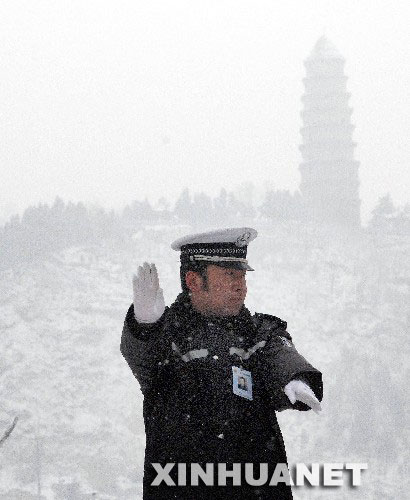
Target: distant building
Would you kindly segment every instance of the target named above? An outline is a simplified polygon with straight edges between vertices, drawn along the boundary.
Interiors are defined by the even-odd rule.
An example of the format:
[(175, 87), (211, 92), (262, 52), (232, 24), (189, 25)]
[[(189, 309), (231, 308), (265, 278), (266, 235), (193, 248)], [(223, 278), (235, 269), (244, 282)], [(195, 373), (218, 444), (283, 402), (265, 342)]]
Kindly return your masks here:
[(302, 195), (305, 215), (307, 219), (317, 223), (355, 227), (360, 227), (360, 205), (358, 172), (359, 162), (354, 160), (354, 149), (356, 145), (352, 139), (353, 126), (350, 121), (352, 110), (348, 104), (350, 95), (346, 90), (347, 78), (344, 73), (344, 59), (330, 41), (324, 35), (317, 42), (308, 58), (304, 63), (306, 68), (306, 76), (303, 81), (305, 90), (302, 99), (303, 104), (301, 133), (303, 141), (300, 149), (303, 161), (300, 165), (301, 178), (300, 191)]

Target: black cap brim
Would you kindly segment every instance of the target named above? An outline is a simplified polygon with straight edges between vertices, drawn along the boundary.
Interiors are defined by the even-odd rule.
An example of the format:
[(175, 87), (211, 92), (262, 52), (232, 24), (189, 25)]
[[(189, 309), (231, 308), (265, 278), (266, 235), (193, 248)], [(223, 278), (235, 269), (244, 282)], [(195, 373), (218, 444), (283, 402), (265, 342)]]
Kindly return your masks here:
[(218, 262), (208, 262), (208, 264), (216, 265), (222, 267), (248, 271), (254, 271), (254, 269), (246, 263), (242, 262), (222, 261)]

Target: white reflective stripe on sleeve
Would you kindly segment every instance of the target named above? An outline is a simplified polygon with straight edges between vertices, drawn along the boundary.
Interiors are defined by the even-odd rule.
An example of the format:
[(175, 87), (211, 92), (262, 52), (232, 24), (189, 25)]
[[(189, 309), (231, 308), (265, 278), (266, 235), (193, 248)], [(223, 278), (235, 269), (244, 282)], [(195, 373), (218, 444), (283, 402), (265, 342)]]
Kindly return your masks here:
[(249, 349), (247, 355), (249, 357), (255, 352), (259, 349), (264, 347), (266, 344), (266, 340), (262, 340)]
[(172, 348), (175, 352), (181, 356), (181, 354), (177, 346), (173, 341), (172, 344)]
[(230, 352), (229, 350), (230, 355), (236, 354), (243, 359), (247, 359), (246, 357), (247, 353), (246, 352), (243, 348), (231, 347), (230, 348)]
[(187, 362), (194, 359), (201, 358), (208, 356), (209, 353), (207, 349), (199, 349), (197, 350), (193, 350), (189, 351), (181, 357), (183, 361)]
[(262, 340), (246, 351), (244, 349), (235, 347), (231, 347), (229, 351), (230, 355), (236, 354), (241, 358), (244, 360), (250, 359), (248, 358), (259, 349), (264, 347), (266, 345), (266, 341)]
[(194, 359), (201, 358), (208, 356), (209, 352), (207, 349), (200, 349), (188, 351), (186, 354), (182, 355), (179, 349), (176, 344), (172, 341), (172, 348), (181, 358), (185, 363)]

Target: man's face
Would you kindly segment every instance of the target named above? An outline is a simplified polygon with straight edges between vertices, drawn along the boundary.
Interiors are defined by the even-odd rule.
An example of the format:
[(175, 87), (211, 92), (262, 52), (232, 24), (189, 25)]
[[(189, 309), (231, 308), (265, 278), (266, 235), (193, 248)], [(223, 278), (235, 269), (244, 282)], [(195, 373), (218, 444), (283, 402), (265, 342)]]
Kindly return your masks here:
[(244, 303), (247, 291), (246, 282), (246, 271), (213, 265), (207, 266), (207, 284), (205, 285), (203, 278), (200, 278), (202, 282), (196, 291), (191, 289), (192, 303), (202, 314), (220, 316), (234, 316), (238, 315)]

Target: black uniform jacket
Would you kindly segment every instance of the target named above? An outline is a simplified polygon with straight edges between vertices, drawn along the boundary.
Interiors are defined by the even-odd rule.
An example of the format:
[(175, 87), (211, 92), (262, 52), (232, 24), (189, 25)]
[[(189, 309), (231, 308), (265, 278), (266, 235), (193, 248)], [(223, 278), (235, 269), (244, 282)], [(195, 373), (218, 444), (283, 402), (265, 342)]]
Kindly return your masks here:
[[(238, 316), (226, 318), (205, 317), (192, 308), (189, 296), (181, 294), (156, 323), (147, 325), (136, 323), (132, 304), (125, 319), (120, 350), (140, 384), (144, 397), (144, 417), (146, 436), (146, 446), (144, 476), (144, 499), (247, 499), (292, 499), (291, 489), (283, 481), (276, 487), (268, 485), (250, 486), (243, 476), (240, 487), (227, 480), (227, 486), (218, 485), (218, 463), (227, 463), (227, 470), (232, 470), (232, 463), (240, 463), (243, 474), (245, 463), (253, 463), (255, 480), (259, 477), (260, 463), (269, 464), (269, 481), (276, 464), (287, 462), (284, 444), (274, 411), (290, 408), (307, 411), (307, 406), (299, 402), (292, 406), (282, 389), (293, 379), (301, 379), (308, 383), (318, 398), (322, 400), (322, 378), (320, 372), (311, 366), (296, 350), (286, 329), (286, 323), (277, 317), (256, 313), (253, 317), (244, 306)], [(163, 480), (159, 486), (150, 486), (157, 474), (151, 463), (159, 463), (163, 468), (167, 463), (187, 464), (187, 486), (182, 486), (176, 464), (169, 474), (176, 486), (168, 486)], [(206, 464), (214, 464), (215, 477), (214, 485), (189, 486), (191, 463)], [(238, 368), (251, 373), (252, 400), (233, 393), (233, 374)], [(245, 382), (250, 385), (249, 377)]]

